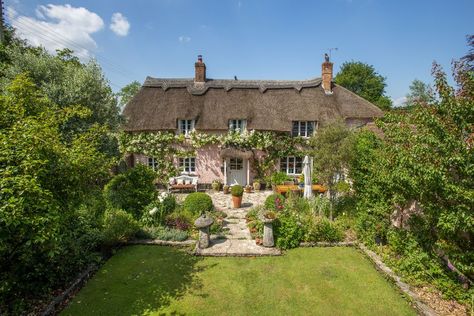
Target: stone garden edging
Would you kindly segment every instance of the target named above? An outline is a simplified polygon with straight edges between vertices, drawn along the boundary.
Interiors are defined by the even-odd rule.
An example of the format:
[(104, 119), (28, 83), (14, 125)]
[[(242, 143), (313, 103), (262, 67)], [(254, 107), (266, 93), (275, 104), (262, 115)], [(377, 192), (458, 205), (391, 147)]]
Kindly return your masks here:
[(64, 291), (60, 295), (56, 296), (41, 314), (42, 316), (55, 315), (58, 311), (57, 307), (62, 305), (66, 299), (67, 299), (87, 281), (98, 269), (98, 265), (92, 264), (76, 278), (74, 282)]
[(357, 247), (362, 250), (367, 257), (375, 264), (376, 268), (393, 281), (402, 292), (411, 298), (414, 307), (421, 315), (430, 316), (438, 315), (436, 311), (423, 302), (420, 296), (411, 290), (411, 286), (405, 282), (401, 281), (401, 278), (397, 275), (387, 266), (383, 262), (380, 256), (374, 252), (370, 250), (364, 245), (360, 242)]
[(300, 247), (352, 247), (357, 246), (357, 242), (302, 242), (301, 244), (300, 242)]
[(127, 242), (126, 244), (129, 245), (153, 245), (168, 246), (181, 247), (185, 247), (189, 246), (196, 245), (197, 241), (193, 239), (189, 239), (184, 241), (170, 241), (155, 239), (144, 239), (140, 240), (136, 239), (138, 240), (132, 240)]

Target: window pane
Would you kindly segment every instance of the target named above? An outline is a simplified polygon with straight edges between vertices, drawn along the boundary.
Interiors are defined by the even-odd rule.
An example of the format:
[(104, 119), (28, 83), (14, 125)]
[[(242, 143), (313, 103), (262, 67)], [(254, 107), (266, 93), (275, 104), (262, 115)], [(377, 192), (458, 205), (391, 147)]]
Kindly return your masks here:
[(301, 123), (300, 121), (300, 125), (299, 136), (306, 136), (306, 122), (302, 121)]
[(302, 172), (302, 160), (304, 160), (300, 157), (296, 157), (295, 160), (295, 173), (297, 174), (301, 174)]
[(283, 172), (287, 173), (287, 165), (288, 167), (287, 161), (287, 157), (284, 157), (280, 159), (280, 171)]
[(292, 132), (292, 136), (298, 136), (299, 130), (299, 122), (297, 121), (293, 121)]
[(307, 131), (307, 135), (308, 137), (313, 135), (314, 131), (314, 124), (316, 123), (312, 122), (308, 122)]
[(294, 172), (294, 157), (288, 157), (288, 172), (286, 173), (293, 174)]

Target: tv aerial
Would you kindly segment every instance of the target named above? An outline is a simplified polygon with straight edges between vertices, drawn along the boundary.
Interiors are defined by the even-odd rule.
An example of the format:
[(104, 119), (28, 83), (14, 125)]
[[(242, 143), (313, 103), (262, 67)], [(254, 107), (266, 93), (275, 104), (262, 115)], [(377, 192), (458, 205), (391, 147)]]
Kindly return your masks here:
[(332, 48), (328, 48), (327, 50), (329, 53), (329, 58), (331, 58), (332, 52), (332, 51), (336, 51), (339, 49), (336, 47)]

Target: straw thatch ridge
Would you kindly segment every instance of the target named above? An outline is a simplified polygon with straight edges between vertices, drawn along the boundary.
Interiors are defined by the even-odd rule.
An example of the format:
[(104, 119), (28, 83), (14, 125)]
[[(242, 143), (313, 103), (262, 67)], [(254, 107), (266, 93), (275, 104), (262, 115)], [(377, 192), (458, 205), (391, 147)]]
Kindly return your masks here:
[(247, 129), (291, 132), (292, 121), (317, 121), (321, 125), (336, 119), (344, 119), (359, 120), (363, 122), (382, 116), (382, 112), (379, 108), (348, 90), (338, 85), (333, 85), (333, 94), (326, 94), (321, 86), (321, 78), (299, 81), (261, 80), (215, 80), (209, 79), (204, 83), (194, 83), (193, 79), (162, 79), (148, 77), (140, 90), (124, 109), (124, 114), (128, 121), (124, 126), (124, 131), (143, 131), (176, 130), (178, 119), (196, 119), (195, 130), (218, 131), (227, 130), (229, 119), (247, 119)]

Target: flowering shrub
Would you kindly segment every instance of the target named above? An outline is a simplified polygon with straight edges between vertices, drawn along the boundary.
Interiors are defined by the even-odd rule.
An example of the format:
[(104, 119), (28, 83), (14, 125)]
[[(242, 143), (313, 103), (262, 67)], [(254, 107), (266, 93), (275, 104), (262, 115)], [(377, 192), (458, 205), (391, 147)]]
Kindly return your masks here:
[(278, 219), (276, 220), (274, 225), (276, 241), (276, 247), (283, 249), (288, 249), (298, 247), (300, 243), (303, 239), (304, 231), (302, 226), (293, 212), (287, 211), (283, 211), (278, 214)]
[(177, 205), (175, 196), (166, 192), (163, 192), (159, 195), (157, 200), (149, 204), (144, 210), (143, 215), (140, 221), (143, 225), (148, 227), (162, 225), (164, 222), (165, 217), (174, 211)]
[(274, 162), (277, 158), (290, 155), (303, 155), (302, 150), (302, 145), (308, 145), (308, 140), (301, 137), (293, 137), (285, 133), (281, 133), (265, 131), (246, 130), (242, 132), (232, 132), (224, 134), (207, 134), (194, 131), (190, 133), (188, 139), (182, 135), (177, 135), (171, 132), (153, 132), (129, 133), (123, 132), (118, 136), (120, 150), (123, 154), (128, 153), (135, 153), (153, 157), (159, 161), (157, 173), (159, 181), (166, 183), (168, 178), (177, 174), (178, 170), (173, 163), (174, 158), (179, 157), (194, 156), (196, 149), (209, 145), (217, 145), (223, 148), (236, 148), (244, 150), (257, 150), (264, 151), (265, 155), (258, 157), (253, 157), (253, 164), (258, 177), (263, 178), (269, 176), (268, 174), (274, 166)]
[(279, 194), (272, 194), (268, 196), (265, 201), (265, 209), (269, 211), (280, 211), (283, 209), (284, 201), (285, 203), (285, 198), (283, 195)]
[(192, 226), (192, 217), (187, 214), (183, 212), (177, 212), (171, 214), (166, 217), (165, 222), (166, 226), (180, 230), (185, 231), (189, 230)]

